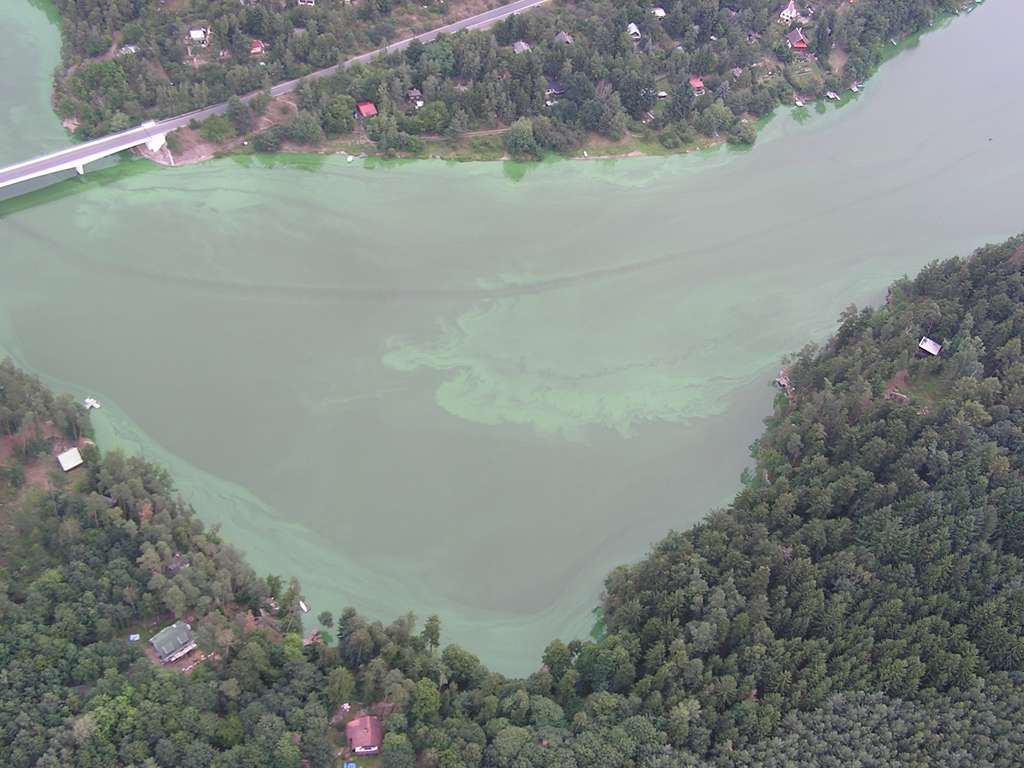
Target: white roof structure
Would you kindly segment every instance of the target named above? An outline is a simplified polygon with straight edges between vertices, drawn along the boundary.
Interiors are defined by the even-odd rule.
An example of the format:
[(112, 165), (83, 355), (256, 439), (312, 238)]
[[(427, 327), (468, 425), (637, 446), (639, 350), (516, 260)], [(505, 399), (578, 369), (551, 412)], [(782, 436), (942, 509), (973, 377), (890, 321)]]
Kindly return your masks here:
[(63, 471), (67, 472), (85, 463), (77, 447), (68, 450), (58, 455), (57, 458), (58, 463)]
[(640, 39), (641, 35), (639, 28), (636, 23), (632, 22), (628, 24), (626, 31), (632, 38), (636, 40)]
[(207, 33), (205, 29), (201, 28), (191, 29), (189, 33), (191, 40), (198, 42), (202, 42), (206, 40)]
[(664, 8), (660, 7), (655, 7), (651, 9), (651, 12), (655, 17), (660, 19), (666, 17), (666, 12)]
[(780, 20), (786, 22), (790, 22), (796, 19), (799, 14), (796, 8), (795, 0), (789, 0), (788, 4), (784, 7), (780, 13)]
[(942, 348), (940, 344), (931, 339), (926, 336), (923, 336), (920, 341), (918, 347), (922, 350), (933, 356), (938, 356)]

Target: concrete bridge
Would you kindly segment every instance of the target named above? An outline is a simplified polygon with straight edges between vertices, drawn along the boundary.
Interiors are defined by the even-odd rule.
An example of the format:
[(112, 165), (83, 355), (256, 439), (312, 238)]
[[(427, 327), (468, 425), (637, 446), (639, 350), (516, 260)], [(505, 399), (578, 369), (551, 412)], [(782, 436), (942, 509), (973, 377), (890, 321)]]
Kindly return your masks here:
[[(0, 168), (0, 189), (59, 172), (73, 169), (84, 175), (86, 165), (108, 156), (145, 144), (152, 151), (157, 151), (164, 145), (167, 134), (186, 125), (193, 120), (201, 121), (211, 116), (226, 113), (227, 103), (221, 103), (158, 122), (150, 121), (136, 128), (73, 146), (57, 152), (20, 163)], [(402, 51), (414, 41), (430, 42), (443, 34), (452, 34), (462, 30), (486, 28), (510, 16), (542, 4), (548, 0), (516, 0), (502, 6), (397, 42), (312, 73), (307, 77), (279, 83), (271, 88), (271, 95), (275, 97), (294, 91), (304, 79), (315, 79), (329, 76), (342, 69), (369, 62), (378, 56)], [(248, 101), (258, 94), (254, 93), (242, 97), (243, 101)]]

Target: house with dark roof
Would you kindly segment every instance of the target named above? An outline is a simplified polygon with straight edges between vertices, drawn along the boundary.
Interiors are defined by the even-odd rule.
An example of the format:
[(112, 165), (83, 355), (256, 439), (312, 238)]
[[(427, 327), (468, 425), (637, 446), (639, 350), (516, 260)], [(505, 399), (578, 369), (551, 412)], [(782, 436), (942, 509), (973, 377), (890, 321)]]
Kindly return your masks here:
[(574, 45), (574, 39), (572, 35), (564, 31), (561, 31), (555, 35), (554, 40), (556, 43), (560, 43), (568, 45)]
[(512, 47), (515, 54), (519, 54), (529, 52), (532, 50), (529, 44), (522, 40), (519, 40), (514, 42)]
[(566, 91), (565, 87), (558, 79), (551, 77), (547, 77), (547, 84), (545, 92), (545, 95), (549, 97), (555, 96), (555, 97), (564, 95)]
[(180, 620), (165, 628), (150, 639), (150, 643), (163, 663), (171, 663), (183, 657), (196, 648), (196, 644), (190, 625)]
[(809, 46), (809, 41), (804, 34), (801, 27), (789, 32), (786, 36), (787, 43), (789, 48), (797, 50), (806, 50)]
[(349, 750), (356, 755), (372, 755), (379, 753), (382, 742), (382, 729), (380, 719), (371, 715), (363, 715), (350, 721), (346, 726), (346, 738)]

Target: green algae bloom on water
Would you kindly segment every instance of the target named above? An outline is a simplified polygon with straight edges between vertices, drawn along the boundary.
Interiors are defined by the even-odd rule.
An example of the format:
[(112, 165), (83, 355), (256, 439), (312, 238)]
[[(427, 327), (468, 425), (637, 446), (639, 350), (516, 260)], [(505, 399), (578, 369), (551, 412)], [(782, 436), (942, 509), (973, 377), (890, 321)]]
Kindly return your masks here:
[[(100, 446), (124, 448), (166, 464), (204, 521), (222, 523), (225, 537), (247, 552), (257, 571), (299, 575), (314, 612), (352, 605), (374, 617), (440, 613), (446, 639), (476, 650), (500, 672), (531, 672), (551, 637), (587, 637), (603, 577), (612, 566), (638, 556), (668, 529), (688, 526), (733, 495), (770, 405), (779, 359), (811, 338), (825, 339), (848, 302), (879, 301), (888, 282), (930, 261), (1019, 231), (1024, 102), (978, 96), (970, 110), (949, 110), (949, 93), (992, 87), (1014, 66), (1013, 3), (993, 3), (887, 64), (862, 99), (798, 124), (785, 112), (767, 125), (752, 151), (710, 150), (693, 156), (534, 164), (507, 174), (503, 163), (346, 163), (344, 158), (261, 157), (142, 172), (135, 162), (32, 196), (0, 217), (0, 346), (60, 390), (99, 397), (105, 407), (94, 415)], [(0, 151), (9, 162), (55, 147), (42, 139), (62, 135), (44, 96), (27, 124), (15, 109), (0, 113), (3, 126), (31, 125), (30, 131), (0, 130)], [(23, 81), (0, 83), (4, 104), (25, 98)], [(34, 89), (45, 96), (54, 60), (36, 69)], [(17, 4), (0, 12), (0, 23), (40, 12)], [(963, 50), (972, 51), (970, 73), (959, 64)]]

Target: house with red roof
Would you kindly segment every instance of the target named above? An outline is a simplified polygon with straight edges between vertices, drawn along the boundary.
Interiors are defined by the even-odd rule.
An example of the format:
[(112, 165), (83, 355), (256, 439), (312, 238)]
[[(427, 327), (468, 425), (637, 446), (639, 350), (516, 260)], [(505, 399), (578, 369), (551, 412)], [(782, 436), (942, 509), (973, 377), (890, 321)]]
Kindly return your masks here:
[(378, 111), (375, 105), (372, 101), (363, 101), (356, 104), (357, 116), (361, 118), (370, 118), (377, 115)]
[(809, 41), (804, 34), (801, 28), (797, 28), (788, 33), (786, 36), (787, 43), (790, 48), (796, 50), (807, 50), (809, 46)]
[(379, 753), (382, 743), (382, 729), (380, 720), (376, 717), (371, 715), (363, 715), (350, 721), (346, 726), (346, 738), (349, 750), (356, 755), (372, 755)]
[(253, 39), (251, 42), (250, 51), (250, 55), (254, 56), (258, 56), (264, 54), (265, 45), (263, 41), (259, 39)]
[(696, 96), (701, 96), (705, 94), (705, 86), (701, 77), (694, 76), (689, 79), (689, 85)]

